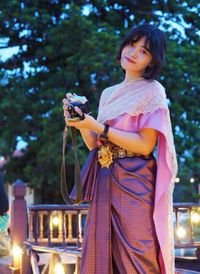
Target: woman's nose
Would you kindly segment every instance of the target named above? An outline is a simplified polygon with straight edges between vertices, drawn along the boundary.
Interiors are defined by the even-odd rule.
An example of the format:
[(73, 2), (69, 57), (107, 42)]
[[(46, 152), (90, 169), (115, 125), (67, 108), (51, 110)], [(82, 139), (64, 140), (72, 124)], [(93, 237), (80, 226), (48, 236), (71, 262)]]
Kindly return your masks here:
[(137, 56), (137, 49), (135, 48), (131, 48), (129, 52), (130, 56), (135, 57)]

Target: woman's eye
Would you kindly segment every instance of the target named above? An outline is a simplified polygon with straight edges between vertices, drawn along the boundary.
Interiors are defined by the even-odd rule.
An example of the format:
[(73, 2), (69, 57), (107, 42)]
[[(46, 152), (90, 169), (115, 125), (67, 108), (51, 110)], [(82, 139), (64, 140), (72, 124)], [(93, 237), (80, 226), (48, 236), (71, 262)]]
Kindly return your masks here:
[(146, 54), (148, 53), (144, 50), (142, 50), (142, 54)]

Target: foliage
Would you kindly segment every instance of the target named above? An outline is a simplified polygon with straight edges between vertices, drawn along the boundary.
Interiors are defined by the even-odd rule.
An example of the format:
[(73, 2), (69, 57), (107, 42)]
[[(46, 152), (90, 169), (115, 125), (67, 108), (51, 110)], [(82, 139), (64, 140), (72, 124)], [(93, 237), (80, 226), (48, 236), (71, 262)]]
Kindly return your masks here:
[[(136, 24), (144, 22), (153, 23), (165, 30), (169, 40), (166, 67), (159, 80), (164, 84), (169, 98), (176, 145), (180, 168), (179, 172), (184, 183), (190, 176), (198, 178), (200, 165), (199, 158), (199, 111), (198, 107), (199, 97), (199, 78), (197, 62), (199, 50), (198, 39), (198, 8), (196, 2), (192, 0), (182, 1), (119, 1), (108, 0), (68, 1), (19, 1), (12, 0), (0, 2), (0, 49), (6, 48), (19, 47), (19, 52), (8, 59), (0, 62), (1, 83), (0, 88), (0, 126), (1, 130), (0, 139), (0, 154), (10, 158), (5, 168), (7, 179), (12, 183), (18, 176), (33, 186), (40, 189), (43, 202), (60, 202), (59, 176), (61, 159), (62, 133), (64, 126), (62, 107), (62, 99), (67, 91), (75, 92), (86, 95), (89, 99), (93, 115), (96, 116), (99, 97), (103, 88), (123, 80), (123, 74), (116, 59), (119, 42), (129, 28)], [(67, 164), (68, 177), (72, 185), (73, 179), (73, 156), (70, 137), (68, 143)], [(17, 158), (12, 156), (19, 139), (27, 143), (23, 157)], [(88, 152), (79, 136), (78, 141), (82, 165)]]

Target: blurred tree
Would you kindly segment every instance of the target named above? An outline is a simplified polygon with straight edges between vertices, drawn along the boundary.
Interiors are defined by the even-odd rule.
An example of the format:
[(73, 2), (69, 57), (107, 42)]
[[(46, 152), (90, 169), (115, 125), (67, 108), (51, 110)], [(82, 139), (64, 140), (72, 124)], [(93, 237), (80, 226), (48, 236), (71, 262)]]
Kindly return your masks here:
[[(103, 88), (123, 80), (123, 74), (116, 59), (119, 42), (130, 27), (145, 22), (154, 23), (165, 31), (169, 40), (166, 67), (159, 80), (164, 84), (170, 103), (171, 113), (180, 168), (179, 171), (185, 184), (190, 176), (198, 178), (200, 165), (199, 154), (199, 74), (197, 59), (199, 51), (198, 14), (199, 14), (197, 2), (192, 0), (182, 1), (162, 1), (158, 0), (150, 1), (116, 1), (112, 0), (102, 1), (98, 0), (76, 1), (18, 1), (13, 0), (0, 2), (0, 49), (18, 47), (18, 53), (6, 60), (0, 62), (2, 80), (0, 84), (0, 126), (1, 130), (0, 139), (0, 154), (10, 158), (9, 162), (4, 168), (6, 172), (7, 180), (12, 181), (19, 177), (28, 182), (33, 186), (40, 189), (43, 202), (60, 202), (59, 176), (61, 156), (62, 134), (64, 123), (62, 108), (62, 99), (67, 91), (85, 95), (89, 98), (93, 115), (96, 116), (99, 97)], [(73, 155), (69, 138), (67, 158), (68, 163), (67, 168), (68, 177), (72, 185), (73, 179)], [(11, 157), (19, 140), (27, 143), (23, 157)], [(80, 157), (82, 165), (87, 154), (88, 153), (79, 136)]]

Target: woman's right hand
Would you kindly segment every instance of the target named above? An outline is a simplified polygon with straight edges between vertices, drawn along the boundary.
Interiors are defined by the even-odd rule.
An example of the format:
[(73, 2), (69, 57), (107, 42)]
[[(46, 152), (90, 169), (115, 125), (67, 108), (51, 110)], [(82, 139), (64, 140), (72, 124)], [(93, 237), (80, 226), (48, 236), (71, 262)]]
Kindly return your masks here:
[[(71, 93), (67, 93), (66, 96), (67, 97), (63, 99), (63, 107), (65, 120), (66, 126), (69, 126), (69, 124), (68, 118), (70, 118), (71, 117), (69, 113), (68, 109), (70, 105), (70, 101), (69, 100), (72, 95)], [(77, 113), (81, 116), (84, 115), (81, 109), (76, 106), (75, 108), (74, 108)], [(70, 125), (70, 127), (71, 126), (73, 125)]]

